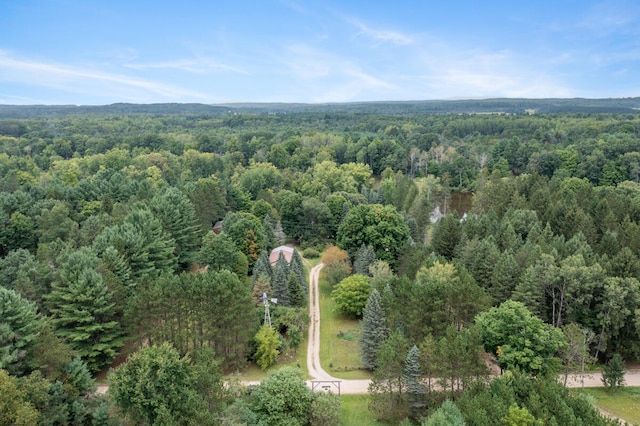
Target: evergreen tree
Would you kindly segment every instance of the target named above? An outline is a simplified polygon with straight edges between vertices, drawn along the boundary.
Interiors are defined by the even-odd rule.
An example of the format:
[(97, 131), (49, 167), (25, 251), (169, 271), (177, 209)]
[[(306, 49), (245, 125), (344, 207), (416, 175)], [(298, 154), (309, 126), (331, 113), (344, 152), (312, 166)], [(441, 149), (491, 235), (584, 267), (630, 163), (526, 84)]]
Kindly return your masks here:
[(510, 251), (505, 251), (500, 255), (493, 271), (493, 274), (491, 278), (491, 284), (489, 291), (493, 304), (497, 305), (510, 298), (516, 284), (519, 280), (519, 275), (520, 269), (513, 255)]
[(607, 363), (603, 368), (602, 377), (602, 381), (605, 387), (608, 391), (613, 392), (624, 386), (625, 365), (621, 356), (617, 352)]
[(295, 307), (300, 307), (304, 306), (304, 296), (301, 289), (297, 275), (292, 271), (289, 276), (288, 282), (288, 286), (290, 302), (290, 306)]
[(367, 303), (363, 311), (363, 318), (361, 322), (361, 334), (359, 344), (363, 368), (371, 370), (376, 369), (378, 351), (388, 334), (388, 330), (386, 326), (385, 312), (379, 292), (374, 289), (369, 296)]
[(417, 346), (415, 344), (409, 351), (406, 358), (403, 373), (405, 382), (407, 387), (408, 405), (411, 417), (418, 420), (422, 415), (423, 411), (426, 407), (425, 395), (426, 391), (425, 386), (421, 383), (420, 356), (420, 352)]
[(298, 279), (302, 291), (305, 296), (308, 292), (308, 288), (305, 271), (304, 272), (304, 267), (302, 263), (302, 259), (298, 251), (294, 249), (292, 254), (292, 258), (289, 266), (292, 273), (295, 273)]
[(132, 285), (131, 276), (131, 269), (123, 257), (113, 246), (109, 246), (104, 252), (102, 257), (102, 261), (105, 267), (115, 275), (122, 286), (131, 290)]
[(173, 240), (164, 233), (160, 222), (154, 217), (150, 211), (142, 209), (136, 209), (127, 215), (123, 224), (106, 227), (94, 242), (93, 249), (101, 258), (110, 246), (114, 247), (125, 261), (131, 270), (131, 279), (138, 280), (145, 277), (156, 277), (164, 273), (172, 271), (177, 264), (173, 255), (174, 245)]
[(437, 222), (433, 231), (432, 242), (432, 246), (436, 254), (441, 255), (450, 260), (454, 257), (456, 247), (460, 241), (462, 234), (461, 226), (458, 215), (455, 213), (443, 217)]
[(362, 245), (358, 250), (355, 256), (355, 259), (353, 264), (354, 272), (361, 275), (370, 276), (369, 267), (375, 263), (376, 259), (375, 251), (371, 245), (366, 245), (362, 244)]
[(456, 405), (451, 400), (447, 400), (442, 403), (441, 407), (425, 420), (423, 421), (422, 426), (465, 426), (466, 423), (462, 414)]
[(400, 330), (394, 330), (379, 348), (377, 359), (377, 365), (374, 371), (373, 378), (368, 388), (370, 396), (369, 408), (381, 419), (394, 422), (407, 416), (406, 382), (404, 376), (404, 366), (409, 348), (409, 342)]
[(260, 276), (267, 277), (270, 281), (273, 274), (273, 270), (270, 263), (269, 258), (269, 251), (262, 251), (258, 259), (254, 265), (252, 274), (254, 281)]
[(159, 219), (166, 234), (174, 240), (174, 255), (178, 265), (178, 269), (183, 271), (188, 270), (195, 259), (197, 249), (200, 242), (200, 227), (197, 223), (194, 206), (188, 198), (181, 191), (176, 188), (167, 188), (160, 194), (155, 196), (150, 203), (150, 207), (155, 217)]
[(85, 361), (91, 371), (96, 371), (113, 360), (124, 342), (119, 324), (114, 319), (114, 305), (111, 294), (103, 281), (102, 276), (95, 271), (98, 261), (86, 248), (79, 251), (61, 255), (65, 258), (61, 264), (59, 279), (52, 284), (52, 291), (47, 298), (50, 305), (50, 311), (56, 328), (55, 333), (69, 343)]
[(26, 367), (25, 363), (28, 350), (37, 342), (41, 322), (34, 304), (25, 299), (13, 290), (0, 287), (0, 369), (4, 369), (14, 374), (22, 374), (26, 372)]
[(282, 252), (280, 252), (278, 260), (275, 266), (272, 281), (272, 285), (273, 297), (277, 298), (279, 306), (290, 306), (289, 279), (289, 266)]

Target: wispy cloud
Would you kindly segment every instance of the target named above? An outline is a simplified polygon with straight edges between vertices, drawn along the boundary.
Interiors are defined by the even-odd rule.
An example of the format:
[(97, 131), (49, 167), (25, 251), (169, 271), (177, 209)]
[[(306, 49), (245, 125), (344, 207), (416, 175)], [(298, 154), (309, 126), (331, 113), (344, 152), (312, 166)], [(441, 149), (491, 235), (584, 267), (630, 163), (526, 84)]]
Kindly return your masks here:
[(106, 95), (113, 95), (132, 100), (156, 99), (159, 97), (166, 100), (173, 100), (201, 98), (200, 94), (180, 87), (118, 73), (110, 73), (87, 67), (80, 67), (17, 57), (6, 51), (0, 50), (0, 79), (20, 83), (50, 88), (75, 93), (83, 93), (102, 97)]
[(248, 72), (240, 68), (220, 63), (210, 59), (202, 58), (196, 59), (188, 59), (160, 62), (150, 62), (146, 63), (142, 62), (127, 62), (123, 64), (124, 67), (137, 70), (162, 69), (173, 69), (192, 73), (203, 74), (220, 71), (227, 71), (239, 74), (248, 74)]
[(401, 46), (412, 44), (414, 41), (412, 37), (401, 32), (379, 28), (374, 28), (355, 18), (345, 18), (346, 21), (358, 29), (359, 34), (371, 39), (379, 43), (388, 43)]

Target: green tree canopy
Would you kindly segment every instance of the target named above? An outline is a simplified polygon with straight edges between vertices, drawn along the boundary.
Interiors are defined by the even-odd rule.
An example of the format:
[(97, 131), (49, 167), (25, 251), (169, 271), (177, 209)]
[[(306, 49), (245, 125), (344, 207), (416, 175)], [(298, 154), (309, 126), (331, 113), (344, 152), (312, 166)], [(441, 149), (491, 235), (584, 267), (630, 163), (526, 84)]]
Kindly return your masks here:
[(476, 324), (480, 327), (483, 343), (486, 350), (496, 354), (500, 367), (506, 369), (519, 369), (527, 373), (538, 375), (553, 372), (557, 367), (555, 360), (556, 353), (566, 345), (562, 331), (557, 328), (545, 323), (540, 319), (534, 316), (522, 303), (509, 300), (500, 305), (480, 314), (476, 318)]
[(371, 289), (368, 276), (356, 274), (343, 279), (334, 289), (331, 295), (340, 311), (345, 314), (354, 318), (362, 317), (362, 313), (367, 303)]
[(350, 209), (337, 231), (337, 240), (339, 247), (346, 250), (353, 257), (362, 245), (370, 246), (374, 249), (376, 258), (387, 262), (393, 266), (397, 261), (400, 249), (409, 237), (409, 229), (401, 215), (390, 205), (384, 206), (377, 204), (362, 204)]
[(109, 374), (109, 395), (120, 409), (124, 415), (128, 416), (135, 422), (153, 425), (170, 424), (187, 424), (191, 422), (197, 401), (195, 393), (191, 387), (192, 375), (188, 358), (180, 356), (178, 352), (167, 343), (160, 346), (144, 347), (130, 357), (127, 361)]
[(270, 426), (302, 426), (308, 424), (313, 398), (312, 391), (306, 386), (303, 376), (299, 370), (291, 367), (284, 367), (269, 374), (266, 379), (262, 380), (259, 386), (251, 396), (251, 404), (254, 411), (258, 414), (258, 418)]

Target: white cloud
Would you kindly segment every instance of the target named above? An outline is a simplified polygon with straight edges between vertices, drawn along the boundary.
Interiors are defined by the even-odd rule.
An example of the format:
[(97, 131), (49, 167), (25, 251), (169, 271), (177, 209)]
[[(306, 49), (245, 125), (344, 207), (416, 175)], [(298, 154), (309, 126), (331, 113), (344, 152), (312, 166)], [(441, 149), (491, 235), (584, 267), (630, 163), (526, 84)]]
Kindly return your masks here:
[(6, 51), (0, 50), (0, 79), (6, 81), (50, 88), (75, 93), (89, 94), (93, 96), (104, 97), (115, 97), (138, 102), (155, 101), (159, 99), (167, 100), (196, 99), (201, 98), (200, 94), (180, 87), (117, 73), (110, 73), (92, 68), (79, 67), (29, 59), (17, 58)]
[(359, 34), (363, 35), (377, 42), (386, 43), (401, 46), (412, 44), (414, 41), (412, 37), (401, 32), (384, 29), (372, 28), (361, 21), (357, 19), (346, 18), (345, 20), (359, 30)]
[(124, 67), (137, 70), (162, 69), (174, 69), (199, 74), (206, 74), (218, 71), (227, 71), (239, 74), (248, 74), (247, 72), (239, 68), (217, 62), (213, 60), (204, 58), (199, 58), (197, 59), (189, 59), (160, 62), (150, 62), (146, 63), (140, 62), (127, 62), (123, 64)]

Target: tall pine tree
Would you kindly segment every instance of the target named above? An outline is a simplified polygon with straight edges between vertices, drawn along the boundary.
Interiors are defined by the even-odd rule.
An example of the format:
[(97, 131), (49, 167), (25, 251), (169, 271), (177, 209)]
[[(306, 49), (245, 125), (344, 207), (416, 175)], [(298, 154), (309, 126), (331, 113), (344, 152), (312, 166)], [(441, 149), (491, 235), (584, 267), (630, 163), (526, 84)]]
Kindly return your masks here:
[(273, 297), (277, 298), (279, 306), (290, 306), (289, 277), (289, 266), (282, 252), (280, 252), (278, 260), (275, 266), (272, 281), (272, 285)]
[(196, 252), (200, 242), (200, 227), (197, 222), (194, 207), (190, 200), (178, 188), (167, 188), (162, 193), (155, 196), (150, 203), (151, 210), (155, 216), (159, 219), (166, 234), (172, 238), (174, 242), (174, 254), (178, 264), (178, 269), (183, 271), (189, 269), (196, 256)]
[(271, 280), (273, 272), (269, 259), (269, 253), (266, 251), (262, 251), (258, 259), (254, 265), (253, 269), (253, 273), (252, 273), (254, 281), (260, 276), (266, 277)]
[(290, 306), (295, 307), (300, 307), (304, 306), (304, 296), (301, 289), (297, 275), (292, 272), (289, 274), (288, 285), (290, 301)]
[(308, 288), (305, 274), (301, 256), (295, 248), (292, 254), (292, 258), (289, 267), (292, 273), (296, 274), (300, 287), (302, 291), (305, 296), (308, 292)]
[(52, 285), (52, 291), (47, 298), (50, 305), (50, 311), (56, 328), (55, 332), (57, 336), (65, 340), (74, 348), (87, 364), (90, 370), (97, 371), (114, 359), (123, 343), (123, 335), (118, 322), (114, 321), (114, 305), (111, 295), (100, 274), (95, 271), (99, 261), (87, 248), (82, 250), (63, 255), (58, 279)]
[(377, 365), (377, 356), (380, 347), (387, 337), (388, 333), (386, 322), (384, 309), (380, 295), (378, 291), (374, 289), (369, 296), (367, 303), (363, 311), (363, 319), (361, 323), (361, 334), (359, 344), (362, 362), (364, 368), (371, 370), (375, 369)]
[(37, 342), (41, 321), (37, 313), (36, 306), (12, 290), (0, 286), (0, 369), (8, 370), (11, 374), (22, 374), (26, 372), (25, 359), (27, 352)]
[(409, 351), (406, 358), (404, 367), (403, 374), (407, 389), (408, 403), (408, 407), (412, 418), (419, 419), (423, 414), (423, 412), (427, 405), (425, 398), (426, 390), (424, 384), (420, 380), (421, 376), (420, 363), (420, 352), (417, 346), (415, 344)]

